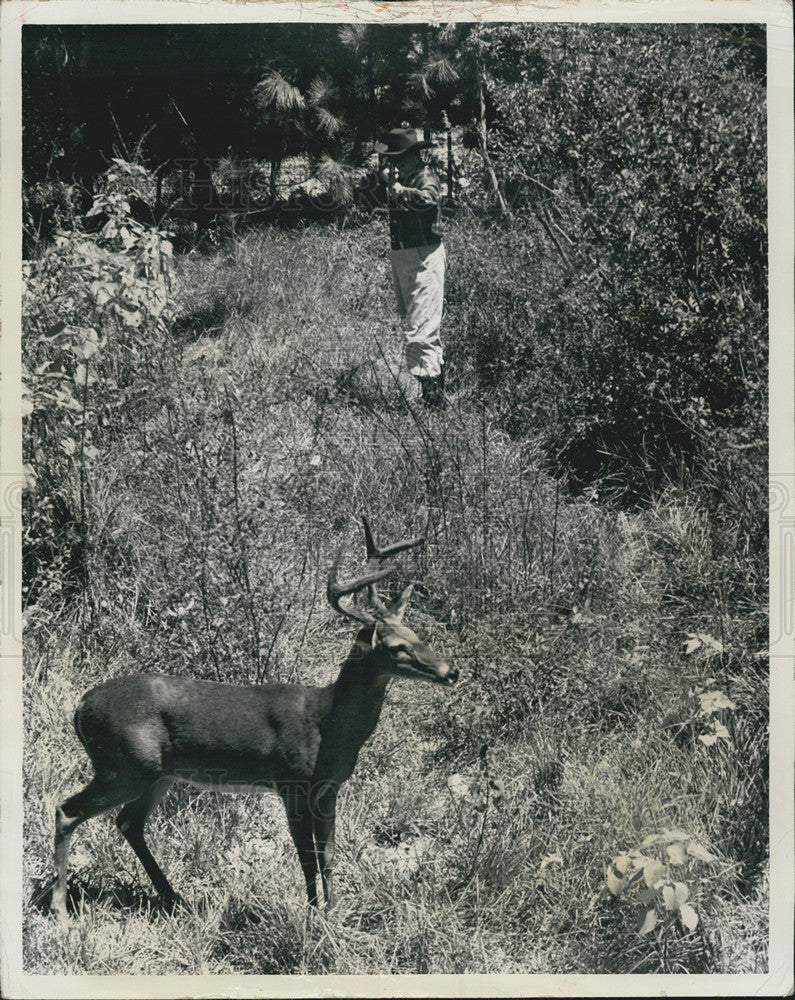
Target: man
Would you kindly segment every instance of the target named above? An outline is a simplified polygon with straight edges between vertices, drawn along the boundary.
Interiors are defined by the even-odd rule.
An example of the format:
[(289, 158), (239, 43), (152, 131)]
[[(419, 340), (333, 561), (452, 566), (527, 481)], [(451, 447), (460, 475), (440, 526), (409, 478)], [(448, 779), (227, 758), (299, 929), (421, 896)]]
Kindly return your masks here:
[(391, 260), (398, 311), (403, 321), (406, 363), (409, 373), (420, 379), (421, 401), (429, 408), (435, 409), (444, 406), (444, 359), (439, 330), (442, 318), (446, 254), (441, 235), (441, 184), (435, 172), (423, 162), (420, 151), (432, 144), (419, 140), (415, 131), (407, 128), (395, 128), (385, 134), (374, 146), (384, 164), (378, 174), (386, 189), (389, 217)]

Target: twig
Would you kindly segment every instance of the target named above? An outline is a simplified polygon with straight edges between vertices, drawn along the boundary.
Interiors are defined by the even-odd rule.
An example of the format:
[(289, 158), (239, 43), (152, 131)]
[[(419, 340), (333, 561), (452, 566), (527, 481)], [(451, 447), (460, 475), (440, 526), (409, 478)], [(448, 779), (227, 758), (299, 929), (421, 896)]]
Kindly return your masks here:
[(476, 873), (478, 857), (481, 849), (490, 802), (490, 788), (488, 764), (487, 756), (483, 752), (486, 748), (485, 745), (482, 751), (483, 775), (485, 784), (485, 800), (478, 840), (473, 855), (471, 867), (465, 883), (465, 887), (469, 886), (474, 878)]
[(547, 234), (554, 244), (565, 264), (572, 269), (572, 264), (566, 251), (545, 216), (545, 214), (540, 208), (533, 211)]

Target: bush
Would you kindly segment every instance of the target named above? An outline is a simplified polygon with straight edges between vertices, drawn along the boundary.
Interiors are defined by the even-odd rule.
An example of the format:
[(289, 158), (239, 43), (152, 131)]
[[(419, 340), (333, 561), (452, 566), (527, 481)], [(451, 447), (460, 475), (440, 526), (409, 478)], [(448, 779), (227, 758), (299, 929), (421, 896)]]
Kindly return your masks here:
[(25, 550), (23, 587), (30, 600), (34, 589), (70, 589), (77, 581), (86, 586), (87, 547), (90, 543), (87, 510), (91, 468), (110, 439), (123, 433), (127, 417), (147, 399), (147, 374), (168, 330), (171, 246), (165, 234), (134, 219), (129, 201), (150, 178), (144, 168), (116, 160), (100, 185), (88, 217), (99, 216), (105, 221), (100, 231), (91, 235), (78, 228), (59, 234), (37, 259), (25, 263), (23, 302), (23, 414), (26, 418), (23, 453), (30, 489), (25, 498)]
[[(514, 434), (539, 427), (562, 470), (579, 486), (599, 479), (602, 487), (642, 497), (708, 461), (703, 438), (721, 428), (739, 444), (751, 409), (766, 413), (766, 207), (764, 81), (729, 29), (707, 32), (686, 26), (558, 26), (541, 29), (525, 26), (491, 28), (489, 42), (495, 112), (493, 154), (519, 222), (529, 234), (518, 256), (516, 232), (494, 238), (484, 266), (494, 274), (471, 317), (471, 338), (481, 379), (504, 405), (503, 418)], [(501, 60), (509, 40), (515, 65), (524, 65), (518, 79), (506, 77)], [(484, 289), (474, 278), (476, 265), (461, 277), (462, 285)], [(497, 316), (511, 316), (511, 323), (495, 338)]]

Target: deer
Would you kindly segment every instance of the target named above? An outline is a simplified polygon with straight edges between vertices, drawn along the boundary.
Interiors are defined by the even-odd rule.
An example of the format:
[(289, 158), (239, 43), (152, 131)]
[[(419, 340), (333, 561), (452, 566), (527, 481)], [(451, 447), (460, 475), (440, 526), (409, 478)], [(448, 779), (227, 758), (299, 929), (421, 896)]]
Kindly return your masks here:
[[(309, 906), (319, 908), (316, 873), (320, 872), (326, 911), (335, 905), (333, 878), (336, 806), (339, 788), (353, 773), (360, 750), (377, 727), (390, 678), (398, 677), (450, 686), (458, 680), (458, 671), (421, 641), (402, 621), (413, 588), (410, 584), (394, 602), (380, 598), (376, 584), (396, 568), (381, 568), (383, 560), (423, 544), (422, 536), (377, 548), (367, 519), (363, 516), (367, 560), (363, 576), (347, 582), (337, 580), (345, 545), (336, 552), (327, 579), (327, 598), (332, 609), (360, 627), (335, 681), (327, 686), (275, 683), (244, 685), (157, 674), (125, 675), (105, 681), (83, 695), (73, 715), (76, 732), (93, 765), (94, 775), (86, 786), (55, 808), (55, 874), (50, 908), (59, 919), (66, 918), (68, 846), (71, 835), (82, 822), (121, 805), (115, 823), (139, 859), (156, 890), (160, 905), (170, 913), (182, 902), (148, 848), (143, 831), (148, 818), (176, 780), (220, 792), (274, 791), (281, 798), (305, 881)], [(341, 599), (366, 590), (371, 610)]]

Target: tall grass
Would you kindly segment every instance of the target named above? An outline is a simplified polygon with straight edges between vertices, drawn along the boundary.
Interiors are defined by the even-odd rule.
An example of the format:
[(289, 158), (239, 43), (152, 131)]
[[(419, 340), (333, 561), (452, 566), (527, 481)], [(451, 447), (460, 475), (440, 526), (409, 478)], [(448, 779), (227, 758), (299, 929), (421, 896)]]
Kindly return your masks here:
[[(591, 493), (573, 498), (553, 476), (539, 439), (505, 430), (505, 401), (486, 394), (458, 340), (465, 305), (455, 291), (473, 279), (470, 256), (452, 254), (447, 336), (456, 380), (448, 409), (429, 415), (411, 404), (415, 390), (402, 372), (381, 226), (249, 233), (208, 255), (190, 254), (177, 262), (174, 323), (148, 361), (146, 392), (87, 470), (91, 542), (86, 555), (87, 603), (31, 605), (26, 650), (26, 873), (32, 892), (26, 912), (25, 961), (29, 972), (367, 973), (761, 971), (766, 967), (766, 675), (762, 644), (764, 605), (755, 550), (723, 550), (727, 529), (703, 491), (686, 495), (672, 486), (643, 509), (620, 511)], [(325, 579), (333, 551), (347, 541), (351, 568), (363, 556), (356, 516), (365, 511), (383, 538), (425, 533), (426, 549), (405, 558), (390, 588), (416, 582), (410, 623), (461, 668), (463, 678), (453, 692), (393, 683), (380, 725), (341, 797), (338, 827), (340, 909), (328, 919), (306, 913), (299, 869), (278, 801), (179, 790), (168, 797), (149, 823), (153, 851), (189, 904), (173, 918), (154, 911), (150, 885), (108, 816), (87, 822), (73, 838), (70, 893), (77, 910), (67, 929), (54, 924), (35, 897), (50, 873), (53, 807), (88, 777), (88, 763), (71, 729), (71, 708), (83, 690), (109, 676), (143, 670), (244, 682), (329, 683), (353, 635), (325, 606)], [(704, 851), (671, 861), (663, 878), (685, 885), (700, 922), (691, 930), (660, 902), (657, 928), (638, 934), (639, 887), (613, 892), (605, 876), (615, 859), (664, 831), (679, 831)], [(732, 705), (704, 714), (700, 692), (719, 692)], [(493, 316), (495, 334), (515, 316)]]

